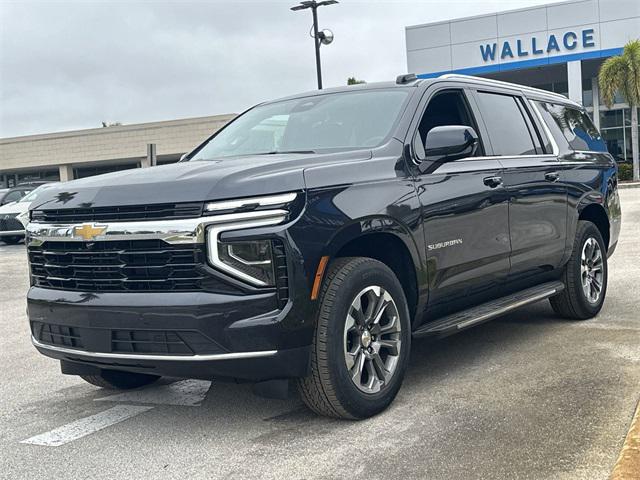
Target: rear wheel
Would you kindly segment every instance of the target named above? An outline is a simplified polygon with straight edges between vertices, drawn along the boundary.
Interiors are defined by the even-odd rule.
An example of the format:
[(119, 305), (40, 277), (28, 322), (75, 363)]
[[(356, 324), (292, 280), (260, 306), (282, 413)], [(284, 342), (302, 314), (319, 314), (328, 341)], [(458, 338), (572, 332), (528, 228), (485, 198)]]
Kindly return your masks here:
[(81, 375), (82, 379), (91, 384), (105, 389), (122, 390), (126, 390), (145, 386), (153, 383), (161, 377), (154, 375), (144, 374), (105, 369), (100, 371), (98, 375)]
[(317, 413), (337, 418), (358, 419), (370, 417), (382, 411), (392, 402), (400, 388), (409, 357), (411, 335), (408, 308), (404, 293), (398, 279), (388, 267), (379, 261), (367, 258), (338, 258), (329, 268), (323, 287), (312, 349), (311, 372), (309, 376), (298, 381), (298, 387), (305, 404)]
[(606, 250), (602, 236), (599, 230), (593, 223), (586, 221), (579, 221), (571, 257), (564, 269), (563, 278), (565, 289), (562, 293), (550, 299), (551, 306), (558, 315), (569, 319), (582, 320), (594, 317), (601, 310), (606, 294), (608, 272)]

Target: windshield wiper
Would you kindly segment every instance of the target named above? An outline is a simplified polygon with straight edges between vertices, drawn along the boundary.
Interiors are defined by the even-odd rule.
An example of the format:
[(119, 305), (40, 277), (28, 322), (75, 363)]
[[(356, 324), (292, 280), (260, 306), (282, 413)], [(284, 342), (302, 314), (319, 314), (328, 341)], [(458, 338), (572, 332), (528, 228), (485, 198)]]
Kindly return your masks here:
[(312, 150), (289, 150), (285, 151), (273, 151), (258, 153), (252, 154), (255, 155), (266, 155), (287, 154), (315, 154), (316, 152)]

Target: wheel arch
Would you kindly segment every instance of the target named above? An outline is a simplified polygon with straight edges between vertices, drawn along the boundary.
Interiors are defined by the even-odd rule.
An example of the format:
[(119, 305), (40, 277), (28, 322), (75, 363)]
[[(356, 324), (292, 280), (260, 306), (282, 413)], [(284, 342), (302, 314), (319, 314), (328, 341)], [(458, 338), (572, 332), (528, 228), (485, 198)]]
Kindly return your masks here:
[(411, 319), (415, 318), (420, 300), (421, 285), (426, 284), (426, 275), (418, 245), (409, 229), (392, 218), (386, 217), (377, 217), (373, 218), (362, 219), (342, 228), (333, 238), (328, 248), (331, 259), (351, 256), (372, 258), (382, 262), (392, 270), (402, 285), (408, 303)]
[(609, 218), (605, 209), (601, 203), (585, 203), (580, 206), (578, 220), (590, 221), (596, 225), (602, 236), (605, 244), (605, 248), (608, 250), (610, 246), (611, 235)]

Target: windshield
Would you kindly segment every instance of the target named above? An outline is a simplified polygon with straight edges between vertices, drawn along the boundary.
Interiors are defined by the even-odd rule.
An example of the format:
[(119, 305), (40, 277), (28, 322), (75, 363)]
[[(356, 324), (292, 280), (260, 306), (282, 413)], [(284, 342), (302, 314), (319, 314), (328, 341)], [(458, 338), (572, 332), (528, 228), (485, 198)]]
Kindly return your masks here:
[(379, 90), (329, 94), (281, 101), (258, 106), (250, 110), (230, 124), (193, 155), (191, 160), (212, 159), (232, 156), (277, 153), (310, 153), (375, 147), (381, 144), (390, 133), (392, 127), (400, 113), (408, 95), (406, 90)]
[(17, 201), (20, 202), (31, 202), (35, 200), (39, 194), (41, 194), (43, 190), (51, 186), (49, 185), (41, 185), (33, 190), (28, 194)]

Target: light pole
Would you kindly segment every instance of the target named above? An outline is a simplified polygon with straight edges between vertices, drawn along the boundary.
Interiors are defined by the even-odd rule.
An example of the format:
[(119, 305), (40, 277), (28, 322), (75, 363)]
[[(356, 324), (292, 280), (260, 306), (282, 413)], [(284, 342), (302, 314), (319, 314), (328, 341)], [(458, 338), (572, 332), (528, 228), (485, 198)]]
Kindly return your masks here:
[(329, 5), (339, 3), (335, 0), (325, 0), (321, 1), (311, 0), (303, 1), (298, 5), (291, 7), (291, 10), (296, 11), (307, 9), (311, 9), (313, 17), (313, 35), (315, 47), (315, 52), (317, 76), (318, 89), (322, 89), (322, 80), (320, 54), (320, 45), (323, 44), (328, 45), (333, 41), (334, 37), (332, 31), (326, 30), (318, 31), (317, 8), (321, 6)]

